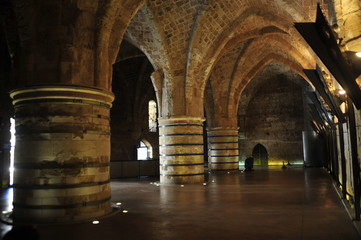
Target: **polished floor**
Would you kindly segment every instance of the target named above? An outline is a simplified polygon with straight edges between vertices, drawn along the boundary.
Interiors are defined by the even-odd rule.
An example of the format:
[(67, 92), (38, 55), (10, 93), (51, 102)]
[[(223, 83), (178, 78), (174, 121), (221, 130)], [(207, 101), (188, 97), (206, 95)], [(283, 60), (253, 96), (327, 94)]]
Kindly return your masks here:
[[(122, 203), (119, 213), (107, 218), (93, 220), (99, 220), (99, 224), (94, 225), (91, 221), (77, 224), (49, 225), (35, 226), (41, 240), (74, 240), (84, 239), (91, 240), (95, 239), (114, 240), (126, 239), (167, 240), (191, 240), (195, 239), (220, 240), (240, 239), (249, 240), (324, 240), (352, 240), (361, 239), (353, 224), (336, 193), (329, 176), (324, 169), (293, 167), (283, 170), (278, 167), (265, 169), (257, 169), (251, 172), (214, 173), (207, 175), (206, 185), (201, 184), (175, 185), (159, 185), (156, 179), (147, 178), (118, 180), (112, 182), (112, 201)], [(1, 199), (1, 206), (3, 210), (8, 208), (10, 194), (4, 190)], [(10, 226), (1, 224), (0, 237), (12, 228)]]

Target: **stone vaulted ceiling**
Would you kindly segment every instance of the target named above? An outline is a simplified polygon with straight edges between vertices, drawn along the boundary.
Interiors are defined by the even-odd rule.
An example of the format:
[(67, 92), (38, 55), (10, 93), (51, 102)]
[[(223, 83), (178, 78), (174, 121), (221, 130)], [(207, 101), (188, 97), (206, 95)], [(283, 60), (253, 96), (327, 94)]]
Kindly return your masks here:
[[(138, 47), (147, 55), (156, 71), (161, 76), (154, 85), (161, 86), (159, 94), (169, 99), (181, 99), (177, 102), (168, 104), (169, 108), (163, 111), (173, 111), (173, 115), (185, 114), (198, 115), (202, 110), (201, 108), (195, 109), (191, 106), (194, 99), (203, 98), (204, 90), (209, 76), (212, 82), (213, 89), (221, 89), (214, 100), (216, 105), (228, 106), (228, 110), (223, 109), (226, 115), (236, 115), (236, 111), (241, 92), (247, 84), (257, 73), (261, 69), (272, 61), (278, 61), (302, 75), (302, 68), (312, 68), (315, 63), (314, 56), (294, 28), (293, 23), (297, 21), (310, 21), (316, 5), (313, 1), (272, 0), (255, 1), (233, 0), (224, 1), (214, 0), (197, 0), (191, 1), (181, 0), (175, 1), (156, 0), (146, 2), (133, 19), (128, 28), (125, 37), (129, 41)], [(177, 105), (179, 110), (172, 110), (171, 104)]]
[[(258, 71), (274, 60), (301, 74), (301, 69), (314, 67), (315, 62), (313, 53), (293, 27), (294, 22), (313, 21), (316, 1), (310, 0), (150, 0), (115, 0), (93, 1), (82, 0), (61, 2), (32, 0), (32, 1), (14, 1), (13, 8), (8, 16), (15, 15), (17, 26), (15, 35), (18, 35), (17, 43), (9, 42), (9, 46), (21, 46), (21, 51), (14, 56), (20, 60), (17, 79), (20, 85), (46, 84), (54, 82), (64, 84), (91, 86), (110, 91), (112, 78), (112, 66), (117, 60), (120, 44), (123, 38), (141, 50), (147, 56), (155, 71), (152, 76), (153, 84), (157, 92), (157, 98), (161, 107), (160, 116), (204, 116), (203, 109), (204, 91), (210, 78), (214, 89), (221, 92), (212, 95), (223, 95), (215, 99), (209, 99), (213, 104), (222, 106), (225, 116), (234, 116), (243, 89)], [(326, 13), (328, 0), (321, 0), (322, 7)], [(13, 47), (10, 54), (17, 50)], [(195, 106), (194, 101), (200, 102)]]

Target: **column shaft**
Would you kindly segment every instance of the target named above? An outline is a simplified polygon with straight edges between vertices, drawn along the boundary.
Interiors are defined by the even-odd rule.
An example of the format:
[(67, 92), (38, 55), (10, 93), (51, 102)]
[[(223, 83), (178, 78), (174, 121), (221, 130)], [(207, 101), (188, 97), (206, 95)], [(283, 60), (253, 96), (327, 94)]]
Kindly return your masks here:
[(211, 128), (207, 130), (208, 141), (209, 159), (209, 167), (212, 171), (223, 170), (223, 171), (230, 170), (239, 170), (239, 160), (238, 137), (238, 129)]
[(160, 179), (161, 183), (198, 183), (204, 181), (204, 167), (203, 132), (203, 124), (204, 119), (188, 117), (179, 117), (181, 118), (159, 119), (160, 155)]
[(14, 184), (13, 218), (15, 222), (68, 222), (88, 219), (104, 215), (110, 212), (110, 192), (109, 175), (110, 141), (109, 112), (113, 98), (113, 94), (90, 88), (63, 86), (42, 86), (16, 90), (11, 93), (15, 107), (16, 137)]

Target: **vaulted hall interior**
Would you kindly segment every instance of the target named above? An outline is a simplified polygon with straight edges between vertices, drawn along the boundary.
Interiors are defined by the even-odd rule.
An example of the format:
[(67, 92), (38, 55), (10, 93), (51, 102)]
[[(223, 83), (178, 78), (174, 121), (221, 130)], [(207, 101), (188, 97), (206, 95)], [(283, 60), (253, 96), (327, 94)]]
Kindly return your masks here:
[[(13, 228), (33, 225), (39, 230), (40, 239), (46, 239), (57, 233), (59, 238), (75, 238), (83, 232), (91, 240), (94, 226), (109, 234), (109, 240), (118, 237), (139, 239), (148, 235), (150, 239), (180, 239), (183, 233), (189, 239), (201, 238), (236, 239), (243, 234), (248, 239), (356, 239), (360, 223), (360, 207), (361, 97), (361, 0), (65, 0), (1, 0), (0, 5), (0, 162), (2, 235)], [(290, 223), (291, 234), (282, 234), (288, 222), (283, 220), (292, 218), (291, 208), (296, 220)], [(204, 223), (192, 234), (192, 225), (200, 221)], [(310, 221), (322, 227), (312, 229)], [(110, 222), (106, 227), (101, 219)]]

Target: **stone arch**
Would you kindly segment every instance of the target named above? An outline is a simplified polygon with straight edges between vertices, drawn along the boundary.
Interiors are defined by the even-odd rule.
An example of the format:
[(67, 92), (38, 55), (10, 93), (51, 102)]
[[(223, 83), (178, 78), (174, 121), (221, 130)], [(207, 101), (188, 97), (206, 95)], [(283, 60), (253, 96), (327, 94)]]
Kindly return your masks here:
[[(113, 65), (113, 69), (115, 69), (116, 64), (122, 61), (129, 61), (133, 59), (140, 63), (139, 64), (139, 69), (134, 69), (134, 70), (133, 74), (137, 74), (138, 76), (138, 80), (142, 78), (146, 77), (150, 77), (151, 79), (151, 76), (154, 71), (154, 66), (152, 63), (151, 59), (140, 49), (136, 46), (131, 43), (133, 42), (129, 42), (128, 39), (123, 39), (122, 43), (121, 44), (114, 64)], [(145, 85), (138, 81), (137, 88), (137, 89), (141, 89), (141, 88), (149, 90), (152, 90), (152, 88), (157, 89), (157, 87), (154, 83), (152, 79), (150, 80), (151, 88), (148, 83)], [(141, 100), (144, 102), (142, 102), (143, 104), (146, 100), (142, 99), (139, 95), (137, 100)], [(157, 97), (157, 106), (159, 106), (159, 102)]]
[[(240, 99), (238, 103), (238, 111), (237, 109), (238, 114), (236, 115), (244, 115), (246, 111), (246, 109), (250, 100), (250, 99), (254, 93), (255, 92), (251, 92), (246, 95), (248, 96), (244, 96), (243, 93), (245, 92), (243, 90), (241, 95), (240, 94)], [(288, 66), (283, 63), (285, 62), (275, 61), (273, 60), (268, 63), (269, 64), (264, 65), (261, 69), (259, 69), (258, 73), (262, 72), (263, 70), (272, 65), (278, 65), (283, 66), (291, 72), (298, 76), (300, 78), (304, 78), (303, 76), (299, 75), (299, 73), (294, 71), (293, 69)], [(297, 82), (296, 80), (296, 84), (299, 84), (298, 80)], [(247, 86), (245, 86), (244, 90), (246, 89)], [(253, 79), (250, 81), (254, 81), (254, 77)], [(308, 81), (306, 80), (305, 80), (306, 82)], [(256, 77), (257, 73), (255, 76)]]
[[(127, 176), (139, 176), (139, 174), (155, 174), (159, 173), (158, 167), (159, 151), (158, 128), (153, 132), (149, 132), (149, 124), (148, 109), (150, 100), (157, 101), (151, 76), (154, 70), (152, 64), (144, 53), (125, 38), (121, 43), (119, 52), (113, 66), (113, 75), (112, 88), (115, 98), (111, 112), (110, 124), (111, 134), (111, 157), (110, 166), (111, 178), (115, 178)], [(148, 149), (152, 148), (152, 156), (149, 155), (141, 160), (152, 160), (150, 161), (133, 161), (138, 160), (138, 148), (141, 140), (144, 142)], [(141, 171), (144, 166), (148, 166), (146, 173)]]
[[(206, 95), (204, 100), (207, 107), (212, 107), (213, 111), (217, 111), (218, 117), (221, 112), (223, 120), (217, 119), (224, 122), (237, 114), (238, 105), (240, 96), (244, 88), (253, 77), (261, 70), (273, 61), (277, 61), (290, 68), (303, 77), (307, 79), (303, 72), (303, 68), (310, 68), (314, 61), (313, 56), (309, 53), (299, 53), (303, 50), (307, 50), (305, 46), (294, 41), (289, 34), (274, 26), (269, 26), (257, 30), (248, 32), (240, 35), (235, 38), (224, 47), (224, 50), (214, 66), (213, 67), (209, 77), (207, 83), (211, 82), (213, 84), (207, 84), (205, 91)], [(222, 96), (223, 100), (219, 98), (215, 99), (216, 94), (211, 91), (217, 91), (218, 96)], [(226, 68), (226, 71), (219, 71), (220, 68)], [(217, 103), (210, 103), (210, 101), (217, 101)], [(214, 76), (216, 80), (213, 81)]]
[[(269, 9), (261, 9), (256, 6), (249, 6), (246, 10), (242, 11), (249, 17), (253, 16), (252, 12), (257, 15), (262, 13), (262, 19), (265, 16), (273, 16), (259, 22), (267, 22), (268, 24), (264, 26), (254, 27), (254, 21), (251, 28), (245, 30), (240, 26), (244, 26), (244, 18), (243, 20), (242, 24), (237, 24), (236, 18), (231, 25), (230, 23), (228, 29), (222, 29), (221, 34), (217, 35), (218, 38), (213, 41), (215, 47), (204, 50), (202, 49), (203, 53), (202, 62), (203, 66), (198, 66), (188, 70), (188, 75), (192, 73), (192, 71), (196, 70), (203, 74), (203, 75), (196, 78), (200, 81), (196, 85), (203, 89), (205, 88), (206, 82), (213, 67), (219, 57), (228, 44), (235, 41), (235, 37), (237, 40), (235, 42), (244, 41), (253, 37), (260, 36), (266, 34), (270, 34), (274, 31), (282, 32), (286, 33), (288, 32), (292, 32), (293, 21), (291, 15), (286, 15), (289, 13), (284, 13), (283, 17), (277, 17), (280, 15), (279, 13), (275, 14)], [(241, 13), (238, 19), (243, 19), (245, 15)], [(193, 39), (199, 39), (203, 36), (198, 36)], [(195, 56), (195, 59), (199, 59), (201, 56)], [(250, 30), (255, 29), (257, 30)]]
[(121, 2), (112, 0), (108, 0), (104, 1), (100, 1), (96, 15), (98, 22), (96, 32), (96, 39), (95, 50), (97, 58), (95, 60), (95, 85), (97, 86), (104, 82), (106, 89), (111, 90), (111, 66), (115, 63), (124, 34), (131, 21), (140, 8), (145, 2), (145, 0), (122, 0)]
[[(223, 91), (221, 95), (227, 98), (228, 104), (223, 103), (223, 111), (226, 111), (228, 116), (231, 116), (237, 113), (231, 113), (237, 108), (238, 98), (243, 88), (257, 73), (261, 69), (269, 63), (273, 61), (278, 61), (291, 68), (302, 76), (305, 77), (302, 69), (313, 64), (308, 64), (311, 60), (302, 56), (297, 48), (286, 42), (283, 38), (289, 39), (288, 35), (279, 29), (271, 27), (273, 33), (269, 33), (270, 29), (263, 31), (268, 33), (263, 36), (252, 36), (250, 39), (243, 35), (238, 40), (243, 40), (239, 42), (232, 42), (228, 48), (227, 52), (222, 53), (222, 56), (213, 67), (212, 72), (208, 80), (209, 81), (215, 77), (218, 85), (213, 88), (217, 91)], [(220, 68), (227, 68), (227, 72), (221, 73), (224, 75), (212, 76)], [(211, 90), (208, 85), (206, 91), (208, 95), (206, 98), (210, 98)], [(267, 41), (272, 41), (274, 44), (272, 48)], [(254, 54), (255, 50), (262, 54)], [(223, 86), (217, 86), (222, 82)], [(206, 102), (212, 99), (205, 99)], [(228, 54), (228, 57), (224, 59)]]
[[(270, 54), (260, 61), (249, 73), (245, 79), (246, 79), (244, 84), (244, 82), (239, 85), (237, 89), (239, 91), (235, 92), (238, 93), (234, 99), (235, 100), (234, 104), (236, 104), (238, 109), (238, 107), (239, 101), (241, 96), (244, 89), (247, 85), (254, 77), (258, 72), (266, 67), (272, 62), (278, 62), (288, 67), (293, 70), (294, 69), (287, 59), (284, 58), (276, 55)], [(302, 72), (298, 71), (294, 71), (299, 74)], [(299, 76), (304, 76), (304, 74), (303, 74)]]
[(156, 10), (152, 7), (151, 2), (143, 5), (135, 16), (130, 23), (125, 34), (125, 38), (132, 44), (140, 49), (146, 55), (156, 71), (159, 71), (167, 77), (171, 73), (168, 71), (172, 68), (170, 65), (172, 62), (167, 54), (167, 50), (170, 50), (169, 44), (166, 40), (166, 37), (162, 31), (163, 26), (162, 25), (163, 23), (159, 21)]
[(157, 131), (151, 133), (149, 130), (148, 105), (150, 100), (156, 100), (155, 92), (153, 84), (151, 80), (151, 75), (154, 69), (148, 58), (141, 50), (134, 46), (126, 40), (123, 40), (113, 68), (113, 75), (112, 88), (115, 98), (111, 112), (111, 119), (110, 124), (111, 128), (111, 167), (118, 162), (127, 161), (133, 161), (136, 157), (136, 147), (139, 143), (140, 139), (145, 139), (153, 145), (153, 156), (158, 159), (158, 135)]
[[(233, 84), (229, 99), (235, 101), (231, 104), (238, 106), (232, 109), (238, 109), (239, 100), (243, 90), (246, 86), (253, 78), (258, 72), (264, 68), (270, 63), (274, 61), (282, 64), (286, 66), (301, 76), (308, 81), (308, 79), (303, 72), (303, 68), (309, 68), (315, 65), (315, 60), (311, 56), (308, 58), (304, 58), (300, 52), (291, 45), (284, 41), (275, 40), (277, 41), (271, 42), (277, 47), (272, 50), (268, 50), (267, 45), (262, 45), (259, 49), (262, 54), (256, 58), (252, 53), (254, 49), (251, 48), (249, 48), (248, 52), (244, 54), (243, 61), (244, 63), (248, 58), (252, 58), (255, 60), (253, 65), (249, 63), (248, 69), (245, 71), (243, 62), (240, 62), (236, 67), (233, 79)], [(253, 44), (253, 48), (257, 47), (257, 44)], [(292, 54), (288, 53), (291, 52)]]
[(120, 42), (129, 23), (145, 0), (117, 0), (87, 1), (75, 0), (73, 1), (10, 1), (16, 14), (16, 29), (18, 33), (21, 51), (15, 51), (20, 62), (18, 71), (17, 82), (21, 86), (42, 85), (48, 84), (75, 85), (93, 87), (107, 91), (111, 91), (111, 69), (119, 49)]
[[(115, 61), (113, 65), (121, 61), (127, 60), (133, 58), (144, 58), (144, 64), (146, 65), (150, 64), (153, 70), (150, 75), (152, 86), (156, 93), (155, 99), (157, 107), (157, 114), (160, 114), (162, 105), (161, 106), (161, 101), (162, 97), (161, 94), (163, 74), (161, 71), (156, 70), (157, 66), (153, 59), (145, 52), (133, 41), (129, 37), (125, 36), (122, 41)], [(142, 69), (140, 69), (139, 73), (142, 74)]]

